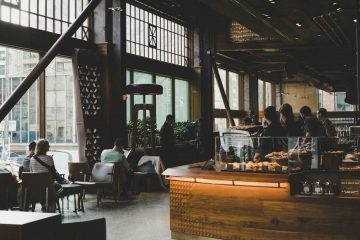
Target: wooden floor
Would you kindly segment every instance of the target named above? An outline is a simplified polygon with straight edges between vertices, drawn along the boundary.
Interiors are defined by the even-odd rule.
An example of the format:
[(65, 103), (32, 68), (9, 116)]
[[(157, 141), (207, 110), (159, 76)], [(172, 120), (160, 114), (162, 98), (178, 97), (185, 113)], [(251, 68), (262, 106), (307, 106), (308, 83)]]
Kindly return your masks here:
[(87, 195), (87, 198), (85, 202), (85, 213), (81, 212), (77, 214), (73, 213), (72, 202), (72, 198), (70, 201), (70, 210), (66, 210), (66, 201), (64, 201), (65, 212), (63, 218), (63, 222), (68, 222), (81, 221), (104, 217), (106, 218), (107, 232), (107, 240), (120, 240), (124, 239), (131, 240), (167, 240), (171, 239), (170, 227), (169, 218), (170, 220), (169, 199), (169, 194), (166, 192), (156, 192), (152, 193), (142, 193), (134, 200), (121, 200), (116, 204), (111, 198), (105, 198), (98, 209), (96, 206), (96, 200), (95, 195)]

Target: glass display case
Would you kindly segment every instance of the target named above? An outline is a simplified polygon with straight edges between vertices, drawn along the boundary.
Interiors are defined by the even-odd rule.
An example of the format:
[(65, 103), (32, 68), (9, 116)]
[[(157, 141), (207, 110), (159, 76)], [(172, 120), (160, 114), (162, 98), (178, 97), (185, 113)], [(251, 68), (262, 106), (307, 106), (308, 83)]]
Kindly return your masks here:
[(296, 173), (307, 170), (313, 170), (353, 172), (360, 171), (359, 161), (360, 157), (359, 138), (355, 138), (345, 137), (341, 138), (295, 137), (255, 137), (238, 134), (225, 134), (221, 137), (215, 137), (215, 160), (214, 169), (217, 171), (239, 171), (269, 173), (280, 173), (285, 174), (292, 173)]

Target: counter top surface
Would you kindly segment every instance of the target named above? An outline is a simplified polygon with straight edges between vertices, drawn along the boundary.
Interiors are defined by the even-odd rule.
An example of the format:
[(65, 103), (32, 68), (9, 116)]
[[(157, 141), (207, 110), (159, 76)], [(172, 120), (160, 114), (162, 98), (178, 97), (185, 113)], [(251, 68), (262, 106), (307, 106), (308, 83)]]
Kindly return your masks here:
[(213, 179), (217, 180), (240, 181), (250, 181), (271, 182), (288, 182), (289, 175), (281, 173), (278, 174), (274, 173), (264, 173), (242, 172), (216, 172), (212, 170), (201, 170), (201, 166), (203, 166), (204, 162), (200, 162), (202, 163), (198, 163), (171, 168), (166, 169), (163, 173), (163, 175), (171, 177), (179, 177), (198, 178)]

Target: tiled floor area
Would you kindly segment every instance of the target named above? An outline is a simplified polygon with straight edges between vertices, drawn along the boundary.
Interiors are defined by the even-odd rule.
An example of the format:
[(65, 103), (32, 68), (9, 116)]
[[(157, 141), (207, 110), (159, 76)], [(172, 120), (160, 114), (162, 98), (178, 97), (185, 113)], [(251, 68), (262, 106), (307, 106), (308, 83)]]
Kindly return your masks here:
[(106, 218), (107, 232), (107, 240), (120, 240), (124, 239), (129, 240), (167, 240), (171, 239), (169, 217), (170, 219), (169, 202), (169, 193), (165, 192), (155, 192), (153, 193), (142, 193), (137, 196), (135, 200), (122, 200), (116, 203), (110, 198), (105, 198), (97, 209), (95, 195), (87, 195), (87, 199), (84, 203), (85, 207), (85, 212), (76, 214), (72, 212), (73, 210), (72, 206), (73, 200), (70, 198), (70, 210), (66, 210), (66, 201), (64, 201), (65, 211), (63, 218), (63, 222), (81, 221), (104, 217)]

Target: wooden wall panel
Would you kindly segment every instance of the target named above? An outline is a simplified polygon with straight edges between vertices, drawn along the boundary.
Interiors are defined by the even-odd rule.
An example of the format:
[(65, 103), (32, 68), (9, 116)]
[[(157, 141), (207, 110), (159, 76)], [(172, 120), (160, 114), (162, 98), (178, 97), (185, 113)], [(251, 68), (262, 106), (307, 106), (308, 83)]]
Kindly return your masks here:
[(179, 239), (187, 239), (184, 235), (191, 239), (202, 239), (194, 236), (219, 239), (277, 239), (360, 239), (360, 216), (357, 214), (360, 210), (359, 200), (355, 199), (323, 198), (299, 198), (290, 196), (289, 184), (284, 188), (246, 187), (196, 183), (192, 182), (184, 182), (172, 180), (170, 190), (171, 229)]

